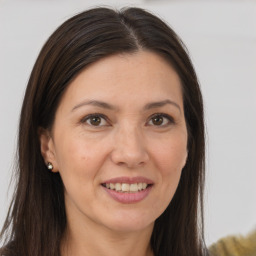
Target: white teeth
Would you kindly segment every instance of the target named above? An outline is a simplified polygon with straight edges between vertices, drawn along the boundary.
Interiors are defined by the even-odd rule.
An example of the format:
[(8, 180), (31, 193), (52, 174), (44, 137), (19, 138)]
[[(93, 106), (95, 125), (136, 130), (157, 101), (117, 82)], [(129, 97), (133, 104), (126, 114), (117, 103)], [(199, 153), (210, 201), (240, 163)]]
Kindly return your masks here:
[(107, 189), (115, 190), (121, 192), (137, 192), (143, 190), (147, 188), (147, 183), (135, 183), (131, 184), (125, 183), (106, 183), (105, 185)]
[(126, 192), (130, 191), (130, 185), (125, 183), (122, 184), (122, 189), (120, 189), (124, 192)]
[(138, 190), (138, 185), (136, 184), (130, 184), (130, 192), (137, 192)]
[(117, 191), (121, 191), (122, 189), (122, 184), (120, 183), (116, 183), (115, 186), (115, 190)]

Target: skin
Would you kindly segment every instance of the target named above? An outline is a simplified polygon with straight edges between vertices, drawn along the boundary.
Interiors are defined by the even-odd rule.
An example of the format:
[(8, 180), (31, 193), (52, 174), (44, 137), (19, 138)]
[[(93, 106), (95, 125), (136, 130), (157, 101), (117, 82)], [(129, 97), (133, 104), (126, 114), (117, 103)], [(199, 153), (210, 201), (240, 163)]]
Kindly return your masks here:
[[(44, 130), (40, 136), (42, 154), (46, 163), (51, 162), (54, 167), (53, 171), (61, 174), (65, 189), (65, 201), (67, 217), (67, 228), (61, 246), (62, 255), (112, 255), (134, 256), (153, 255), (150, 246), (150, 238), (155, 220), (162, 214), (172, 199), (178, 185), (181, 173), (187, 159), (187, 134), (180, 79), (169, 63), (155, 53), (144, 51), (140, 51), (132, 54), (120, 54), (105, 58), (91, 65), (81, 72), (69, 86), (64, 94), (56, 113), (54, 124), (51, 131)], [(132, 177), (142, 176), (152, 180), (154, 184), (148, 196), (139, 202), (127, 204), (118, 202), (111, 197), (101, 185), (105, 181), (115, 177)], [(104, 118), (96, 117), (98, 126), (87, 115), (96, 113), (101, 114)], [(100, 101), (111, 105), (111, 110), (104, 105), (98, 105), (87, 103), (93, 101)], [(163, 104), (151, 104), (159, 101)]]

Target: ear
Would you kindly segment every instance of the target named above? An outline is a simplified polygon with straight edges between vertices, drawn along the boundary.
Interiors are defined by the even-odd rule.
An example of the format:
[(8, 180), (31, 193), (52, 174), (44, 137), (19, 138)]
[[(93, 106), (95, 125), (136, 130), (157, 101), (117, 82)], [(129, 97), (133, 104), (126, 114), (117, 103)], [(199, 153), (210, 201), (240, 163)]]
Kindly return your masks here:
[(54, 143), (53, 139), (49, 131), (41, 127), (38, 129), (38, 133), (40, 144), (41, 153), (44, 160), (46, 166), (49, 162), (53, 165), (52, 173), (53, 172), (58, 172), (58, 165), (57, 163), (55, 150)]

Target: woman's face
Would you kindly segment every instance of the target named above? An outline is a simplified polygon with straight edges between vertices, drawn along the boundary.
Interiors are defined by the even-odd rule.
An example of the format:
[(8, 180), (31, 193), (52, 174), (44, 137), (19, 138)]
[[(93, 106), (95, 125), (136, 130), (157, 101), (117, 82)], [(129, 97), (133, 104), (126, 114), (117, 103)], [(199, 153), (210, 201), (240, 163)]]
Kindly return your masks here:
[(59, 172), (63, 181), (65, 190), (65, 201), (68, 220), (74, 219), (116, 231), (134, 231), (153, 226), (155, 219), (161, 215), (172, 199), (178, 185), (182, 169), (185, 164), (187, 156), (187, 132), (184, 114), (183, 103), (180, 79), (172, 67), (162, 58), (154, 53), (143, 51), (131, 54), (121, 54), (105, 58), (91, 65), (81, 72), (69, 86), (64, 95), (57, 110), (53, 128), (49, 136), (41, 134), (42, 153), (46, 161), (53, 162), (54, 170)]

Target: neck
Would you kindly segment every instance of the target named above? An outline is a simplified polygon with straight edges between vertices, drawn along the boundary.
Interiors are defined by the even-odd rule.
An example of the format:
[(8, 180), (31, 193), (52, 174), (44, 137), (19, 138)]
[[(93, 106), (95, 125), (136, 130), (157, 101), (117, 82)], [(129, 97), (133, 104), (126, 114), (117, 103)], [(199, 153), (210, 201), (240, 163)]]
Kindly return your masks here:
[(81, 223), (77, 223), (72, 219), (72, 226), (68, 225), (62, 241), (61, 248), (61, 256), (89, 256), (93, 255), (116, 256), (122, 255), (123, 256), (154, 256), (150, 246), (150, 240), (153, 228), (153, 224), (149, 227), (142, 230), (125, 232), (111, 230), (105, 227), (100, 227), (93, 222), (85, 225), (81, 225)]

